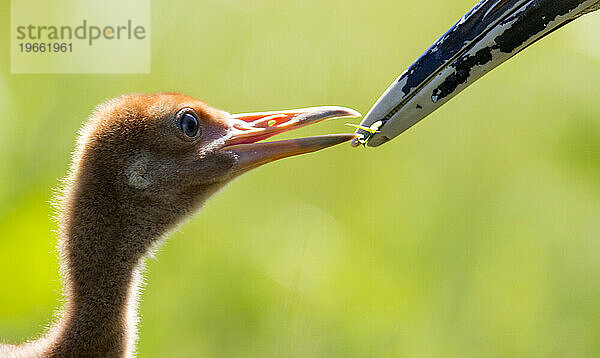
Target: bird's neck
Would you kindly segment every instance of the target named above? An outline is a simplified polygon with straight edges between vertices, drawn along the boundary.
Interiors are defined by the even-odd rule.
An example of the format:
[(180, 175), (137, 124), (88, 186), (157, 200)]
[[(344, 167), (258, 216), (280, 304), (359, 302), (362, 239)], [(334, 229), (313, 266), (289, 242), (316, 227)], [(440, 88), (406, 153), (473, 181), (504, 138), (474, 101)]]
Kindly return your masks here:
[(54, 336), (48, 350), (51, 356), (88, 356), (121, 357), (133, 349), (136, 338), (137, 308), (137, 294), (140, 282), (139, 278), (141, 273), (143, 263), (141, 257), (136, 263), (119, 253), (117, 249), (110, 249), (111, 245), (105, 245), (103, 250), (97, 245), (90, 246), (98, 251), (84, 248), (86, 242), (118, 242), (121, 238), (97, 233), (84, 238), (63, 238), (62, 268), (64, 277), (66, 302), (60, 319), (53, 332)]
[(134, 352), (137, 338), (137, 301), (144, 258), (165, 232), (175, 227), (179, 220), (201, 204), (218, 186), (202, 189), (203, 195), (191, 195), (192, 199), (179, 198), (177, 202), (168, 195), (149, 197), (119, 187), (119, 178), (111, 177), (110, 171), (96, 165), (96, 171), (75, 171), (69, 181), (74, 185), (64, 193), (60, 220), (61, 224), (60, 255), (66, 302), (60, 319), (49, 333), (34, 344), (35, 352), (41, 351), (43, 357), (75, 357), (86, 356), (119, 357), (128, 356)]
[(62, 316), (56, 328), (56, 336), (48, 350), (58, 356), (77, 356), (98, 355), (106, 357), (120, 357), (133, 350), (136, 339), (137, 307), (137, 297), (141, 264), (136, 267), (130, 267), (126, 269), (117, 265), (99, 270), (74, 270), (68, 274), (69, 278), (66, 283), (67, 299)]
[(143, 260), (153, 238), (153, 233), (144, 226), (133, 224), (121, 201), (103, 193), (93, 196), (94, 191), (80, 192), (71, 193), (67, 200), (65, 210), (67, 214), (63, 219), (60, 248), (61, 252), (61, 266), (65, 287), (66, 303), (60, 319), (52, 332), (53, 336), (47, 350), (48, 355), (57, 357), (86, 356), (121, 357), (132, 352), (136, 339), (137, 307), (137, 299)]

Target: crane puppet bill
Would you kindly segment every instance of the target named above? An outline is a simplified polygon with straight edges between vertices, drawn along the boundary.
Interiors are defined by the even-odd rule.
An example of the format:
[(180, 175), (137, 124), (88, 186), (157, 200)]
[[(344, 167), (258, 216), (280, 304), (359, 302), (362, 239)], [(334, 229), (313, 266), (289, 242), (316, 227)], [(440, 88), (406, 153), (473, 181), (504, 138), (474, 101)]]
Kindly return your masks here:
[[(352, 145), (365, 144), (375, 147), (387, 142), (410, 128), (484, 75), (538, 40), (583, 15), (600, 8), (600, 0), (483, 0), (477, 4), (443, 35), (388, 87), (364, 118), (356, 132), (359, 137), (352, 141)], [(365, 130), (377, 122), (381, 122), (377, 132)]]

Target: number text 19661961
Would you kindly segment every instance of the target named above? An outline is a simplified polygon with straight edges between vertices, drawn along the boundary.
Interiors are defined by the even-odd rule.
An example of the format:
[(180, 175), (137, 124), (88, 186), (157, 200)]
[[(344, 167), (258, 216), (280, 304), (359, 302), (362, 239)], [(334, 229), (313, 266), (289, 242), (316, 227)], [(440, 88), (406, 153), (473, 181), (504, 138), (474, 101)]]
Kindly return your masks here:
[(46, 53), (63, 53), (72, 52), (72, 43), (60, 43), (58, 42), (54, 43), (50, 42), (46, 43), (27, 42), (25, 43), (20, 43), (18, 44), (20, 52), (28, 52), (39, 53), (37, 52)]

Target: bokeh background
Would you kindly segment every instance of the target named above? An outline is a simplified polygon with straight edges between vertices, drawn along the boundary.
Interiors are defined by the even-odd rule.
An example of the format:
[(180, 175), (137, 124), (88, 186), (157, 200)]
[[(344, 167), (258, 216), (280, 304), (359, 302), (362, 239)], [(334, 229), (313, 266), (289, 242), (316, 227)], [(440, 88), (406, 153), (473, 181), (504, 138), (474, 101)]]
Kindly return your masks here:
[[(209, 202), (203, 211), (179, 228), (147, 264), (148, 283), (142, 298), (139, 352), (144, 357), (600, 357), (600, 89), (600, 14), (594, 14), (565, 27), (492, 72), (406, 134), (378, 149), (355, 149), (345, 146), (268, 165), (235, 181)], [(192, 0), (152, 2), (152, 73), (145, 75), (10, 75), (9, 52), (9, 1), (0, 3), (0, 40), (4, 49), (0, 63), (0, 337), (12, 343), (36, 336), (50, 321), (61, 297), (55, 250), (56, 236), (51, 205), (53, 191), (66, 171), (78, 128), (99, 101), (125, 93), (175, 90), (202, 98), (214, 106), (233, 112), (292, 108), (317, 105), (346, 105), (365, 113), (389, 83), (443, 32), (473, 5), (473, 0), (366, 1)], [(302, 129), (287, 137), (348, 131), (342, 120)]]

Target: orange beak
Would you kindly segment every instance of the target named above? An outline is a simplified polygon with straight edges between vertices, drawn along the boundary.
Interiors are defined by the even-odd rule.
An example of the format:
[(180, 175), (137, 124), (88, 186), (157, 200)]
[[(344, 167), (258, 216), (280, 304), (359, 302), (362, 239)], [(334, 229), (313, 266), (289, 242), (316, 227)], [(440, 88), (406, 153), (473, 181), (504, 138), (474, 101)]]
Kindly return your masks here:
[(357, 136), (353, 134), (335, 134), (270, 142), (256, 143), (272, 136), (294, 129), (299, 128), (325, 120), (336, 118), (352, 118), (361, 117), (360, 113), (348, 108), (329, 106), (327, 107), (316, 107), (293, 110), (255, 113), (248, 113), (232, 115), (231, 135), (227, 140), (223, 150), (233, 152), (237, 157), (237, 170), (243, 172), (276, 160), (288, 157), (316, 151), (351, 140)]

